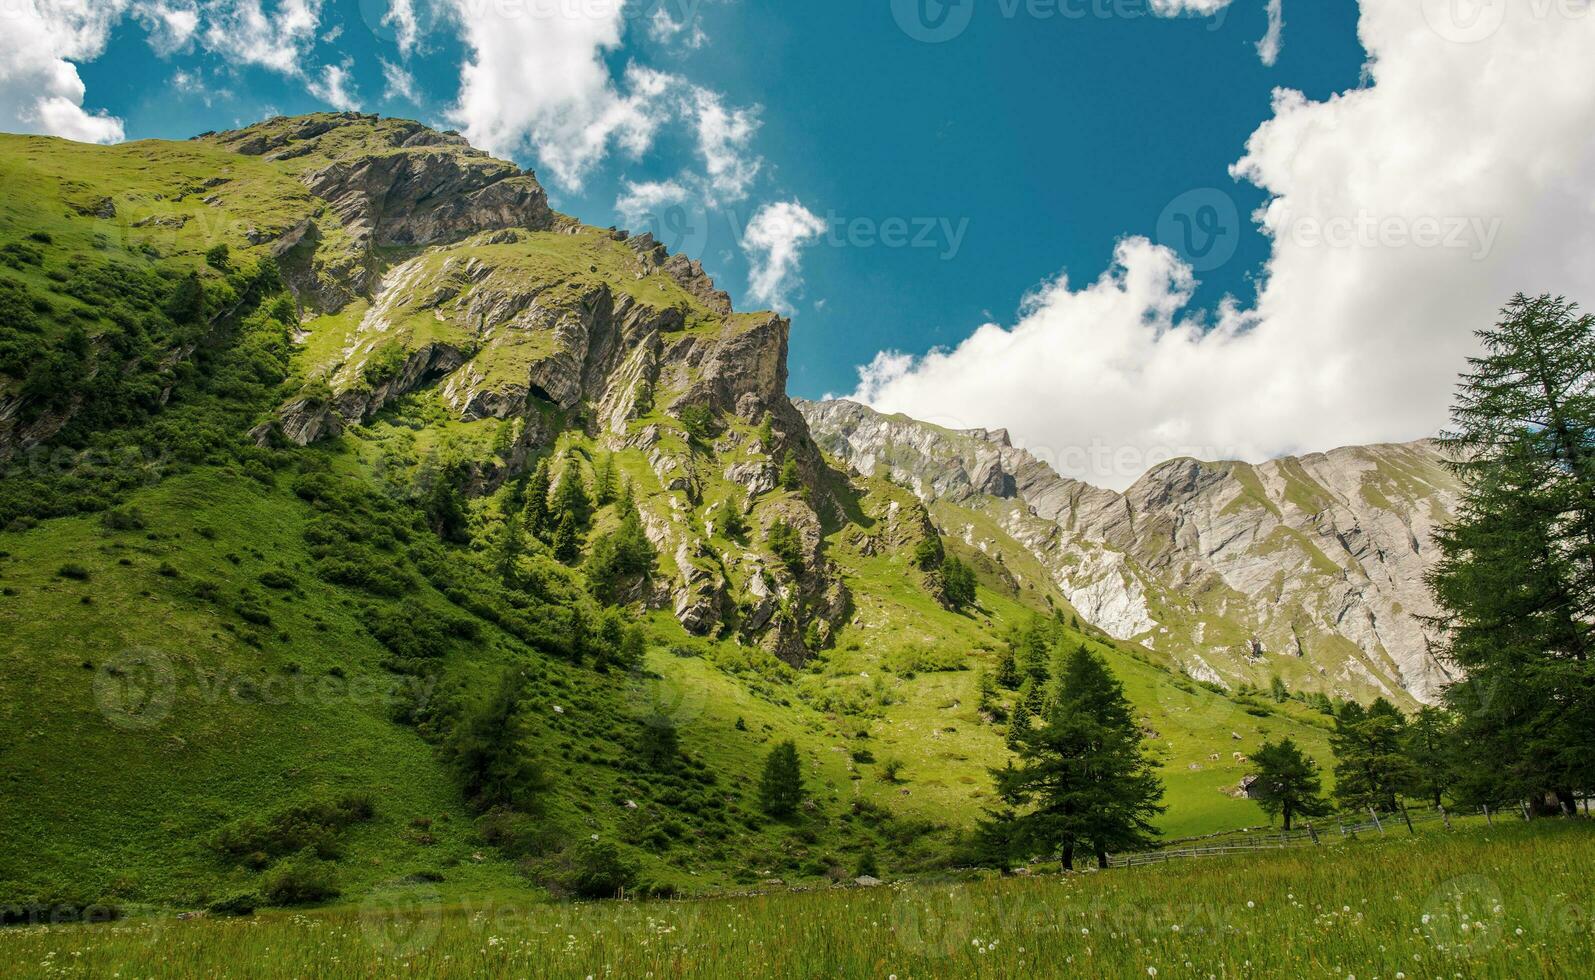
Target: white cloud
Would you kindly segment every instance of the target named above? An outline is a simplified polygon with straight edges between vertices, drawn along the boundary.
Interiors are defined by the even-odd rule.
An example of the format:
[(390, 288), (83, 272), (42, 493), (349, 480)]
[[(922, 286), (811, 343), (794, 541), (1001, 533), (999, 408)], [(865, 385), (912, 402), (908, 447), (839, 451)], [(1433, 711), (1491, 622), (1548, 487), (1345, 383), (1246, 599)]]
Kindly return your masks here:
[[(1443, 425), (1459, 371), (1475, 346), (1473, 335), (1513, 293), (1549, 291), (1595, 301), (1595, 58), (1595, 11), (1569, 17), (1553, 4), (1542, 17), (1516, 6), (1489, 38), (1457, 44), (1451, 25), (1430, 23), (1422, 5), (1403, 0), (1363, 0), (1360, 27), (1371, 85), (1317, 102), (1283, 89), (1276, 94), (1273, 116), (1252, 135), (1234, 173), (1266, 190), (1273, 200), (1257, 217), (1273, 244), (1256, 305), (1248, 311), (1226, 305), (1210, 317), (1185, 313), (1194, 275), (1171, 251), (1135, 237), (1120, 243), (1110, 272), (1080, 288), (1063, 278), (1042, 286), (1010, 330), (988, 323), (955, 348), (910, 361), (891, 354), (866, 368), (855, 396), (883, 409), (974, 426), (1007, 426), (1020, 442), (1054, 458), (1070, 474), (1121, 488), (1162, 452), (1248, 458), (1423, 436)], [(1126, 451), (1117, 461), (1092, 453), (1096, 447)]]
[(633, 223), (649, 216), (656, 215), (661, 209), (685, 203), (692, 193), (678, 181), (625, 182), (623, 189), (615, 204), (615, 209), (625, 222)]
[(197, 0), (141, 0), (133, 6), (133, 13), (147, 32), (149, 45), (158, 55), (165, 57), (183, 50), (189, 47), (199, 27), (200, 13)]
[(381, 63), (385, 84), (385, 98), (389, 100), (401, 99), (413, 103), (420, 103), (414, 76), (404, 66), (382, 59)]
[(308, 83), (307, 88), (312, 95), (340, 111), (350, 111), (360, 109), (358, 96), (354, 93), (349, 70), (349, 64), (327, 65), (323, 67), (320, 77), (313, 79)]
[(126, 0), (10, 0), (0, 11), (0, 21), (5, 31), (5, 43), (0, 45), (0, 130), (51, 134), (85, 142), (113, 143), (125, 137), (121, 119), (84, 109), (85, 88), (74, 62), (94, 60), (103, 50), (111, 28), (127, 12)]
[(213, 0), (206, 8), (206, 29), (201, 40), (207, 50), (222, 55), (235, 65), (263, 67), (293, 77), (304, 75), (303, 65), (316, 41), (323, 0), (281, 0), (268, 12), (261, 0)]
[(448, 115), (474, 144), (500, 155), (512, 155), (529, 147), (559, 182), (576, 189), (614, 141), (635, 155), (648, 147), (659, 122), (655, 103), (669, 76), (636, 67), (627, 70), (622, 91), (602, 58), (620, 44), (625, 21), (622, 3), (482, 5), (471, 0), (452, 0), (470, 56), (462, 67), (459, 99)]
[(707, 41), (707, 37), (696, 14), (696, 5), (692, 4), (684, 13), (683, 19), (677, 20), (668, 12), (664, 4), (659, 7), (648, 22), (648, 37), (654, 41), (663, 44), (676, 43), (689, 50), (695, 50), (702, 47)]
[(826, 231), (826, 223), (795, 200), (766, 205), (756, 212), (743, 233), (743, 248), (750, 266), (750, 294), (756, 301), (782, 311), (790, 310), (789, 297), (801, 287), (800, 250)]
[(699, 87), (693, 90), (691, 111), (696, 132), (698, 151), (705, 164), (709, 203), (743, 200), (762, 166), (762, 160), (750, 152), (749, 145), (759, 126), (758, 108), (727, 109), (718, 93)]
[(408, 57), (417, 47), (420, 34), (419, 20), (415, 6), (416, 0), (389, 0), (388, 7), (380, 22), (384, 26), (392, 28), (395, 35), (395, 42), (402, 57)]
[(1227, 8), (1233, 0), (1151, 0), (1150, 9), (1159, 16), (1174, 16), (1184, 14), (1190, 14), (1200, 16), (1209, 16)]
[(1282, 5), (1283, 0), (1268, 0), (1266, 11), (1268, 20), (1268, 26), (1264, 37), (1257, 42), (1258, 55), (1263, 64), (1270, 67), (1274, 66), (1282, 49), (1282, 34), (1284, 25)]

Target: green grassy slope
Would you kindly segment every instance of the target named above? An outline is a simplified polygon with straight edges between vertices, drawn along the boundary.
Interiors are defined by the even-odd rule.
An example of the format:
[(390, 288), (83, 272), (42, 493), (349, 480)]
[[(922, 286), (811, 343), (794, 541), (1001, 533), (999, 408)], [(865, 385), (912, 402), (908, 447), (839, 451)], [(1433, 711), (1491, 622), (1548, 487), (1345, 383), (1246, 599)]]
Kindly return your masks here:
[[(505, 430), (527, 420), (461, 421), (427, 388), (315, 447), (257, 445), (245, 434), (341, 357), (367, 305), (359, 300), (334, 316), (304, 315), (279, 289), (250, 230), (281, 230), (321, 207), (284, 166), (198, 142), (89, 147), (30, 137), (0, 137), (0, 297), (33, 321), (0, 332), (0, 407), (30, 424), (56, 422), (40, 447), (0, 461), (0, 826), (0, 905), (197, 907), (260, 891), (303, 861), (349, 898), (424, 890), (444, 897), (564, 887), (586, 841), (599, 838), (637, 868), (631, 887), (679, 893), (851, 877), (869, 854), (892, 876), (939, 869), (988, 800), (988, 768), (1005, 760), (1001, 724), (978, 714), (977, 674), (1035, 617), (1056, 615), (1061, 645), (1086, 643), (1106, 656), (1130, 693), (1170, 789), (1165, 829), (1176, 836), (1257, 822), (1256, 807), (1226, 795), (1243, 770), (1233, 755), (1286, 731), (1324, 759), (1320, 718), (1304, 708), (1220, 695), (1177, 678), (1154, 653), (1105, 639), (1077, 618), (1018, 552), (992, 557), (948, 541), (981, 575), (976, 608), (949, 612), (910, 558), (928, 526), (911, 495), (879, 480), (853, 483), (828, 470), (813, 487), (770, 489), (748, 505), (748, 532), (731, 537), (717, 514), (743, 491), (724, 474), (728, 463), (778, 465), (754, 423), (726, 417), (710, 440), (651, 407), (630, 425), (660, 430), (649, 451), (603, 443), (568, 414), (546, 409), (552, 437), (523, 462), (574, 455), (588, 483), (609, 449), (647, 517), (703, 541), (679, 561), (726, 578), (734, 606), (718, 638), (690, 638), (669, 611), (670, 589), (643, 588), (620, 615), (644, 635), (642, 663), (617, 662), (601, 631), (617, 614), (601, 606), (578, 562), (556, 563), (546, 542), (531, 541), (506, 574), (497, 552), (515, 485), (475, 477), (508, 469)], [(734, 640), (773, 521), (806, 511), (811, 498), (826, 510), (823, 551), (851, 592), (851, 610), (798, 667)], [(450, 245), (461, 255), (488, 249), (500, 276), (556, 276), (569, 290), (595, 284), (685, 311), (675, 339), (759, 327), (751, 318), (709, 319), (673, 281), (630, 276), (627, 249), (598, 231), (522, 232), (518, 243)], [(520, 678), (512, 721), (497, 742), (542, 771), (535, 800), (512, 812), (478, 812), (450, 761), (450, 745), (508, 675)], [(766, 753), (783, 738), (798, 745), (809, 802), (789, 821), (761, 814), (756, 787)], [(439, 539), (433, 489), (455, 477), (470, 491), (460, 525)], [(592, 516), (595, 536), (621, 524), (612, 504)], [(677, 554), (660, 555), (655, 587), (679, 573)], [(696, 499), (665, 484), (690, 471)], [(230, 245), (226, 262), (206, 261), (215, 244)]]

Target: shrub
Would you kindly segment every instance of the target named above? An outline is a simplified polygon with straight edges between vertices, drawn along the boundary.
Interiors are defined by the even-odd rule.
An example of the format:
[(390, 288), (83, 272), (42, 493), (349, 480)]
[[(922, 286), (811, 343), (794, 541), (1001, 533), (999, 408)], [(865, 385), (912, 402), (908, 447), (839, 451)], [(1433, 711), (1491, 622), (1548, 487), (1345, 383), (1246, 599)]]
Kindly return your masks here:
[(57, 576), (63, 578), (79, 581), (86, 581), (90, 579), (91, 575), (90, 571), (81, 564), (73, 563), (65, 563), (57, 571)]
[(566, 891), (583, 898), (603, 898), (616, 897), (636, 880), (636, 868), (623, 859), (618, 848), (612, 842), (585, 840), (577, 843), (567, 854), (568, 867), (559, 881)]
[(374, 815), (374, 803), (366, 794), (348, 794), (335, 800), (312, 801), (287, 807), (264, 818), (245, 817), (223, 826), (212, 837), (211, 846), (225, 856), (247, 863), (251, 855), (261, 854), (267, 859), (308, 851), (324, 858), (336, 857), (335, 845), (338, 834), (351, 825), (370, 820)]
[(238, 893), (215, 900), (208, 905), (207, 909), (211, 914), (227, 916), (245, 916), (252, 915), (260, 904), (260, 896), (252, 892)]
[(147, 525), (145, 517), (137, 507), (128, 507), (109, 510), (101, 514), (101, 523), (104, 528), (110, 531), (130, 531), (146, 529)]
[(341, 894), (334, 880), (332, 864), (317, 858), (313, 852), (306, 850), (267, 872), (262, 882), (261, 894), (269, 904), (284, 906), (304, 905), (329, 900)]

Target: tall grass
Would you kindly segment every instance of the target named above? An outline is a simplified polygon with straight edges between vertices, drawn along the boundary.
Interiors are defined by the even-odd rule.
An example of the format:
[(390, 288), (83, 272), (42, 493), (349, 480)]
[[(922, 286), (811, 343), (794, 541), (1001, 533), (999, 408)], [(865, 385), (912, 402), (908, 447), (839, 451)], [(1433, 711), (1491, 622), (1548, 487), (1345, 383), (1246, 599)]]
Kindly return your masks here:
[(528, 904), (490, 900), (444, 907), (429, 903), (425, 884), (350, 908), (240, 919), (146, 920), (90, 926), (31, 926), (0, 931), (0, 973), (10, 976), (179, 977), (782, 977), (1105, 976), (1128, 977), (1467, 977), (1588, 976), (1595, 952), (1591, 913), (1595, 828), (1583, 821), (1391, 835), (1269, 855), (1193, 860), (1137, 869), (1013, 879), (912, 884), (668, 903)]

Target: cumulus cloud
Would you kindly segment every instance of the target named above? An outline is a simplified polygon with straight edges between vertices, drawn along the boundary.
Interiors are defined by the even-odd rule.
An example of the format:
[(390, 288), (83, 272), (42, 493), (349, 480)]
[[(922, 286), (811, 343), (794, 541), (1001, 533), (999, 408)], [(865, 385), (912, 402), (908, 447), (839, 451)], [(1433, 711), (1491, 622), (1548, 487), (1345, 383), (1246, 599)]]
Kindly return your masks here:
[(801, 249), (826, 232), (827, 224), (796, 200), (766, 205), (755, 213), (742, 234), (742, 242), (750, 267), (749, 292), (756, 301), (782, 311), (790, 311), (790, 296), (801, 287)]
[(382, 59), (381, 63), (385, 84), (385, 97), (389, 100), (401, 99), (413, 103), (419, 103), (415, 80), (412, 74), (402, 66)]
[(1276, 93), (1272, 117), (1253, 133), (1232, 173), (1269, 192), (1270, 201), (1255, 217), (1272, 244), (1256, 303), (1250, 310), (1227, 303), (1209, 314), (1188, 309), (1195, 275), (1171, 250), (1136, 237), (1120, 242), (1108, 272), (1081, 286), (1060, 275), (1029, 298), (1012, 328), (985, 324), (956, 348), (912, 359), (889, 353), (866, 368), (854, 396), (886, 410), (972, 426), (1007, 426), (1018, 441), (1053, 459), (1070, 475), (1121, 488), (1163, 454), (1260, 458), (1342, 445), (1417, 438), (1443, 426), (1458, 372), (1475, 348), (1472, 331), (1491, 322), (1498, 307), (1517, 291), (1595, 297), (1595, 86), (1595, 14), (1551, 5), (1538, 17), (1516, 6), (1486, 38), (1458, 34), (1478, 27), (1434, 22), (1431, 7), (1402, 0), (1363, 0), (1360, 29), (1370, 85), (1317, 102), (1286, 89)]
[(359, 100), (354, 92), (348, 64), (324, 66), (319, 76), (310, 80), (307, 87), (311, 94), (339, 111), (359, 110)]
[(474, 144), (504, 156), (530, 149), (559, 182), (576, 190), (614, 142), (634, 154), (647, 149), (659, 124), (655, 103), (666, 87), (670, 76), (633, 66), (617, 84), (603, 58), (621, 43), (626, 18), (621, 3), (480, 5), (469, 0), (453, 0), (463, 39), (471, 52), (462, 69), (459, 98), (448, 114)]
[(1264, 37), (1257, 42), (1258, 55), (1263, 64), (1270, 67), (1274, 66), (1282, 49), (1282, 34), (1284, 25), (1282, 5), (1283, 0), (1268, 0), (1266, 9), (1268, 24)]
[(663, 209), (686, 202), (691, 195), (689, 189), (676, 180), (666, 181), (624, 182), (622, 192), (615, 203), (615, 210), (626, 222), (631, 223), (656, 214)]
[(235, 65), (263, 67), (296, 78), (304, 74), (303, 66), (317, 39), (323, 0), (281, 0), (268, 11), (260, 0), (220, 0), (206, 8), (206, 27), (201, 41), (207, 50), (222, 55)]
[(710, 203), (733, 202), (745, 198), (762, 165), (762, 160), (750, 151), (750, 143), (759, 125), (757, 108), (728, 109), (718, 93), (696, 86), (691, 93), (691, 113), (696, 134), (698, 151), (704, 162)]
[(158, 55), (164, 57), (186, 49), (190, 46), (199, 27), (200, 13), (197, 0), (143, 0), (134, 5), (132, 12), (146, 31), (149, 44)]
[(7, 39), (0, 47), (0, 130), (51, 134), (80, 141), (107, 143), (121, 140), (125, 136), (122, 121), (107, 114), (84, 109), (85, 88), (74, 62), (93, 60), (102, 52), (112, 27), (127, 12), (126, 0), (74, 0), (10, 0), (2, 14)]
[(682, 18), (678, 20), (668, 12), (664, 4), (659, 7), (648, 22), (648, 35), (653, 41), (663, 44), (677, 44), (689, 50), (695, 50), (703, 46), (707, 41), (707, 37), (696, 14), (695, 3), (683, 12)]
[(384, 26), (391, 28), (394, 32), (395, 42), (402, 57), (408, 57), (417, 47), (420, 37), (420, 26), (416, 6), (416, 0), (389, 0), (388, 7), (380, 22)]

